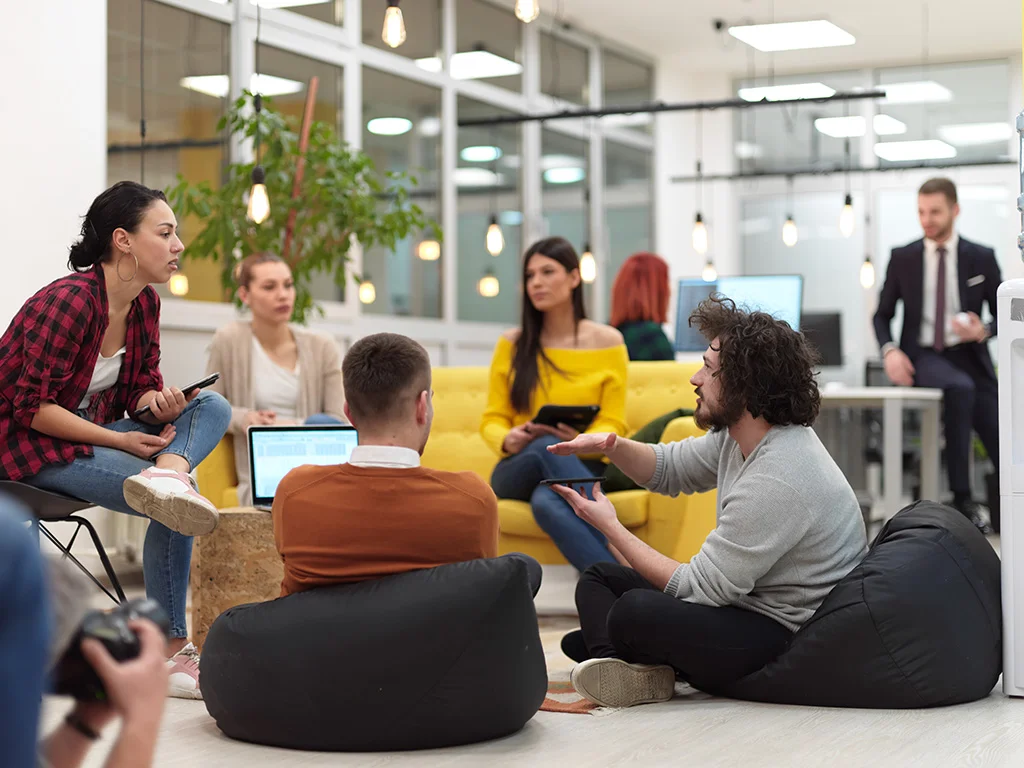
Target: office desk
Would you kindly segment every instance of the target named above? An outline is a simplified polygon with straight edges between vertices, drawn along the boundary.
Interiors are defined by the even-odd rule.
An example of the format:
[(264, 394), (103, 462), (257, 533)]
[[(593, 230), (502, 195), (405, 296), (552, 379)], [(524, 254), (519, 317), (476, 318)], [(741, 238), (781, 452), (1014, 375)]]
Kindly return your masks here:
[(942, 401), (942, 390), (910, 387), (848, 387), (822, 388), (822, 408), (854, 408), (881, 409), (883, 413), (883, 502), (885, 519), (888, 519), (901, 509), (902, 495), (903, 416), (904, 410), (915, 409), (922, 412), (921, 496), (925, 499), (938, 500), (939, 490), (940, 454), (938, 440)]

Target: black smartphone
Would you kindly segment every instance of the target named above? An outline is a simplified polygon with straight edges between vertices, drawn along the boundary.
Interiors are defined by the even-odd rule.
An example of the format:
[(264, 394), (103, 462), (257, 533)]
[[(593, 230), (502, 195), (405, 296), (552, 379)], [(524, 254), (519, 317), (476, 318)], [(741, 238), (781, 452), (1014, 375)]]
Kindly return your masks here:
[[(195, 390), (207, 387), (216, 382), (220, 376), (220, 372), (215, 372), (181, 389), (182, 393), (187, 395)], [(150, 412), (150, 406), (147, 405), (134, 412), (134, 417), (138, 418)]]
[(593, 422), (600, 410), (598, 405), (569, 406), (553, 405), (543, 405), (531, 421), (535, 423), (555, 427), (561, 422), (580, 432), (585, 431)]
[(570, 486), (584, 484), (598, 483), (603, 482), (604, 477), (585, 477), (581, 478), (544, 479), (538, 484), (547, 486), (556, 485), (561, 485)]

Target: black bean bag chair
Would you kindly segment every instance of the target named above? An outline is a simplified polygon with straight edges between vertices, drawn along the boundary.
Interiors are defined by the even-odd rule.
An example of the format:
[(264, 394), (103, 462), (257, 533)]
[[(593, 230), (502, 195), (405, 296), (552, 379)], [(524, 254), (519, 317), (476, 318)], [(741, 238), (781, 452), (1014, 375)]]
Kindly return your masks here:
[(997, 681), (1002, 666), (1002, 626), (999, 558), (981, 533), (958, 512), (935, 502), (920, 501), (896, 514), (881, 530), (864, 561), (836, 586), (813, 616), (795, 635), (787, 651), (767, 666), (713, 693), (746, 700), (803, 705), (870, 708), (916, 708), (958, 704), (987, 697)]
[(359, 583), (319, 588), (268, 602), (233, 607), (216, 619), (204, 645), (201, 662), (201, 685), (208, 711), (226, 736), (252, 743), (309, 750), (340, 751), (404, 750), (445, 747), (497, 738), (520, 730), (540, 708), (547, 690), (546, 666), (525, 562), (513, 557), (452, 564)]

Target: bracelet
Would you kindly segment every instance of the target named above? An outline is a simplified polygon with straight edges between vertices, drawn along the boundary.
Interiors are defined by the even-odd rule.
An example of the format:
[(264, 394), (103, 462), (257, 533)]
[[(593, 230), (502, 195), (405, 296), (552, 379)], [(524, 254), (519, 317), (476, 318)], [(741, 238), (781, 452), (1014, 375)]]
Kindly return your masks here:
[(75, 730), (83, 736), (92, 741), (96, 741), (100, 738), (100, 734), (95, 731), (84, 722), (73, 709), (65, 718), (65, 723)]

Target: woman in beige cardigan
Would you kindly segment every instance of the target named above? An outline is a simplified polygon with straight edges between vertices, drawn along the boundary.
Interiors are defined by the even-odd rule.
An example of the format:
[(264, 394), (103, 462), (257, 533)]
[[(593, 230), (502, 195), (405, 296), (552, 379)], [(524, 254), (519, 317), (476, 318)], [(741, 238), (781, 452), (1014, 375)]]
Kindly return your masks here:
[(235, 464), (239, 482), (239, 504), (251, 503), (246, 433), (249, 426), (306, 423), (343, 423), (343, 389), (338, 349), (333, 339), (290, 324), (295, 301), (295, 291), (291, 270), (281, 258), (269, 253), (253, 254), (241, 262), (236, 271), (239, 298), (251, 310), (251, 320), (235, 322), (217, 331), (210, 347), (208, 372), (219, 371), (222, 377), (211, 388), (224, 396), (232, 405), (232, 417), (228, 432), (234, 435)]

